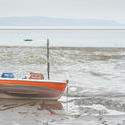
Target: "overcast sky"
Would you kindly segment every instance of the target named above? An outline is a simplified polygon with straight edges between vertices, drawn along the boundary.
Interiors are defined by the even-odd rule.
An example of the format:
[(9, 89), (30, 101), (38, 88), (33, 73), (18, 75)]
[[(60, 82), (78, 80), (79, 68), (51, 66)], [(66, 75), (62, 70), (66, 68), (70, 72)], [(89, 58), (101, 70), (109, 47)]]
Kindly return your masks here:
[(120, 23), (124, 23), (125, 25), (125, 0), (0, 0), (0, 17), (4, 17), (23, 16), (43, 16), (61, 18), (71, 18), (86, 19), (90, 18), (99, 19), (112, 20), (116, 21)]

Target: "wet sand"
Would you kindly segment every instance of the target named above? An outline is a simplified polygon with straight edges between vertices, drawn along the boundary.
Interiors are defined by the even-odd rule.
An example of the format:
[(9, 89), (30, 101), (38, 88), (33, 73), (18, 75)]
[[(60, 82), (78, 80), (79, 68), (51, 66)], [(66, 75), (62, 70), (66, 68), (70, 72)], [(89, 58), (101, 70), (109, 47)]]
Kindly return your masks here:
[[(69, 80), (68, 91), (68, 99), (65, 91), (64, 95), (58, 102), (50, 104), (50, 102), (46, 102), (41, 100), (33, 100), (29, 99), (21, 100), (0, 99), (0, 123), (3, 125), (60, 125), (109, 125), (124, 125), (125, 119), (125, 76), (124, 78), (125, 70), (125, 48), (66, 48), (50, 48), (50, 62), (51, 66), (50, 71), (50, 75), (52, 80)], [(0, 72), (13, 72), (16, 78), (24, 78), (25, 75), (30, 72), (42, 72), (46, 78), (46, 53), (45, 48), (37, 47), (1, 47), (0, 52)]]
[[(76, 114), (71, 114), (71, 113), (66, 110), (66, 105), (64, 102), (44, 100), (26, 100), (4, 99), (0, 99), (0, 123), (3, 125), (28, 125), (26, 124), (35, 125), (59, 125), (57, 124), (64, 125), (84, 125), (82, 124), (89, 125), (124, 125), (125, 123), (125, 115), (104, 115), (100, 114), (93, 116), (94, 115)], [(63, 107), (64, 104), (65, 106)]]

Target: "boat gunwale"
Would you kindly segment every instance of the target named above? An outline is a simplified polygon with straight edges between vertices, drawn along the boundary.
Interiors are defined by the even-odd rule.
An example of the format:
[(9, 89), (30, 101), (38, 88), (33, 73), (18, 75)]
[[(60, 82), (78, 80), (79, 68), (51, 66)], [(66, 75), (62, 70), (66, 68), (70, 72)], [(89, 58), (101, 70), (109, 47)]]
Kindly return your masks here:
[(62, 83), (60, 84), (68, 83), (66, 81), (64, 82), (60, 81), (48, 80), (40, 80), (28, 79), (24, 79), (10, 78), (0, 78), (0, 82), (1, 80), (12, 81), (26, 81), (30, 82), (28, 81), (33, 82), (41, 82), (54, 83)]

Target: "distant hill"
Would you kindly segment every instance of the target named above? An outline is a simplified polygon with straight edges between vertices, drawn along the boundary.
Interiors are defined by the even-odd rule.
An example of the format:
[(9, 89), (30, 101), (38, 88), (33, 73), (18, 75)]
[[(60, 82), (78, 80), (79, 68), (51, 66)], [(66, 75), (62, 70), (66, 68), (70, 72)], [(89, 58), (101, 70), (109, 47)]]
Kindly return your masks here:
[(94, 19), (69, 19), (59, 18), (43, 17), (3, 17), (5, 18), (1, 17), (0, 18), (0, 26), (125, 26), (125, 25), (119, 23), (115, 21), (110, 20)]

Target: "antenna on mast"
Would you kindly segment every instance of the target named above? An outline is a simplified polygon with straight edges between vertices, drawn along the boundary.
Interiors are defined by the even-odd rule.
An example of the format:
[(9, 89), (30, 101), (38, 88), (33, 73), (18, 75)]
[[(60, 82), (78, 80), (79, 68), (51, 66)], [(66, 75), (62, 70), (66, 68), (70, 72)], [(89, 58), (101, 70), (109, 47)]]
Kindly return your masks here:
[(49, 39), (47, 37), (47, 69), (48, 81), (50, 78), (49, 72), (50, 68), (49, 57)]

